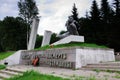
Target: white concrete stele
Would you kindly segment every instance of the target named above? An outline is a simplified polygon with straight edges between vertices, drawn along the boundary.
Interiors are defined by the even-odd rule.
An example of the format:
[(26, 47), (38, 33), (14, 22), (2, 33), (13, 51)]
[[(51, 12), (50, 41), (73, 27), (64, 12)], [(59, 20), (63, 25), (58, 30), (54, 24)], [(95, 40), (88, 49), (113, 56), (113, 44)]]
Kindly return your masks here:
[(37, 32), (39, 23), (39, 19), (38, 18), (34, 18), (33, 20), (31, 32), (28, 46), (28, 50), (30, 50), (34, 49), (36, 40)]
[(64, 44), (72, 42), (84, 42), (84, 36), (81, 36), (71, 35), (69, 36), (68, 36), (52, 44), (53, 45)]
[(44, 36), (42, 42), (42, 46), (49, 45), (52, 33), (51, 31), (47, 31), (47, 29), (44, 33)]

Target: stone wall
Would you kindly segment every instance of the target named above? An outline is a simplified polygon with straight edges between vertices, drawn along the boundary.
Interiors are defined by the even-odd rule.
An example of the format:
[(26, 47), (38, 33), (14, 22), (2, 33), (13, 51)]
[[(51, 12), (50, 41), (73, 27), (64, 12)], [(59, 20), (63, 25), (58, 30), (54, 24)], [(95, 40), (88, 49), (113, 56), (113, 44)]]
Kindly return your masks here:
[(73, 68), (77, 69), (82, 67), (83, 66), (87, 65), (87, 64), (104, 62), (111, 61), (115, 61), (114, 52), (114, 50), (112, 49), (106, 49), (94, 48), (78, 47), (71, 47), (67, 48), (62, 48), (52, 49), (40, 51), (23, 51), (21, 54), (20, 64), (24, 64), (31, 65), (32, 60), (36, 57), (34, 56), (38, 56), (40, 60), (40, 62), (39, 60), (40, 66), (56, 67), (67, 68)]
[(106, 49), (94, 48), (82, 48), (80, 49), (76, 49), (76, 66), (78, 69), (81, 65), (82, 68), (82, 66), (86, 66), (88, 64), (93, 64), (103, 62), (111, 61), (115, 61), (114, 50), (110, 49)]

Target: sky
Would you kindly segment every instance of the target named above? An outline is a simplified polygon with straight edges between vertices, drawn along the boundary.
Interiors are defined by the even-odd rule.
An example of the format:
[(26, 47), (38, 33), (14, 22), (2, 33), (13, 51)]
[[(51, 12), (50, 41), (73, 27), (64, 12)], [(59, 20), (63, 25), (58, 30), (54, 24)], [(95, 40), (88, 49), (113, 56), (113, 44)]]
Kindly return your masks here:
[[(72, 13), (71, 13), (74, 2), (75, 3), (78, 10), (79, 16), (80, 17), (84, 17), (86, 13), (87, 10), (89, 12), (93, 0), (35, 0), (37, 4), (37, 6), (39, 10), (39, 16), (41, 16), (39, 24), (38, 33), (39, 35), (43, 35), (45, 30), (48, 30), (53, 32), (54, 33), (58, 33), (63, 30), (66, 30), (65, 24), (68, 18)], [(10, 16), (14, 16), (14, 17), (18, 16), (18, 12), (19, 14), (17, 3), (20, 0), (0, 0), (0, 20), (2, 20), (5, 18), (3, 17)], [(98, 3), (99, 6), (101, 0), (96, 0)]]

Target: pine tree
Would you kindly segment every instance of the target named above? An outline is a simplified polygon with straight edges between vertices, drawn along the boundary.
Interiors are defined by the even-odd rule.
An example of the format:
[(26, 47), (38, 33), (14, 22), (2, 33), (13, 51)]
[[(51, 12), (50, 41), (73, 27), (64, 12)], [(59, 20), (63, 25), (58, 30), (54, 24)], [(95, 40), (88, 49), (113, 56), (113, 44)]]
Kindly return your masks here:
[(80, 28), (78, 15), (77, 9), (75, 3), (74, 3), (72, 11), (72, 16), (75, 21), (76, 19), (77, 24), (76, 22), (77, 31), (79, 32)]
[(112, 31), (111, 36), (110, 38), (112, 39), (110, 41), (112, 42), (109, 42), (113, 44), (110, 44), (110, 46), (115, 48), (115, 50), (120, 51), (120, 0), (113, 0), (113, 4), (114, 8), (115, 11), (113, 12), (115, 12), (114, 17), (112, 24), (111, 31)]
[(102, 20), (106, 23), (110, 22), (109, 21), (109, 18), (112, 18), (110, 17), (112, 13), (112, 10), (109, 5), (108, 0), (102, 0), (101, 3), (101, 14)]
[(94, 0), (91, 8), (91, 13), (90, 11), (91, 15), (91, 20), (95, 22), (99, 21), (100, 19), (100, 13), (96, 0)]
[(114, 4), (113, 2), (115, 9), (116, 17), (120, 17), (120, 0), (114, 0)]
[(74, 19), (74, 20), (78, 21), (79, 17), (78, 19), (78, 14), (77, 9), (75, 3), (74, 4), (72, 11), (72, 15)]
[(100, 42), (99, 41), (98, 42), (99, 38), (100, 33), (99, 33), (101, 29), (100, 24), (100, 13), (96, 0), (93, 0), (91, 9), (90, 13), (91, 17), (90, 15), (91, 23), (91, 27), (92, 25), (91, 30), (91, 37), (93, 41), (92, 42), (96, 43)]

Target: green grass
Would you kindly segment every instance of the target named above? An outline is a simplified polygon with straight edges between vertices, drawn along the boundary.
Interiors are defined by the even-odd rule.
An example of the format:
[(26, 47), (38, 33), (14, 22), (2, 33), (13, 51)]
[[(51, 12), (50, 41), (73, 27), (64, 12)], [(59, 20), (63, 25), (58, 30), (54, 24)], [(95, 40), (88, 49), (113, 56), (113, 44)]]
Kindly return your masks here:
[[(101, 45), (94, 44), (86, 43), (68, 43), (70, 44), (65, 44), (55, 45), (54, 44), (52, 48), (60, 48), (69, 47), (79, 46), (80, 47), (85, 47), (98, 48), (108, 48), (108, 47)], [(35, 49), (36, 50), (43, 50), (50, 49), (51, 47), (49, 45)]]
[[(30, 71), (24, 72), (23, 75), (18, 75), (14, 77), (7, 79), (4, 80), (99, 80), (94, 76), (86, 77), (78, 76), (74, 75), (69, 78), (65, 78), (53, 76), (52, 75), (42, 74), (38, 72), (32, 70)], [(98, 79), (101, 80), (107, 80), (109, 79), (103, 78)]]
[(97, 78), (93, 76), (89, 77), (83, 77), (79, 76), (81, 77), (75, 77), (75, 79), (73, 80), (97, 80)]
[(0, 65), (0, 70), (5, 69), (7, 67), (4, 65)]
[(1, 52), (0, 55), (0, 60), (2, 60), (7, 57), (13, 54), (15, 51), (11, 51), (7, 52)]
[(95, 69), (92, 71), (94, 71), (98, 74), (99, 74), (101, 70), (99, 69)]
[(59, 77), (56, 77), (51, 75), (41, 74), (37, 72), (32, 70), (33, 71), (28, 71), (22, 74), (24, 75), (21, 76), (19, 75), (9, 79), (5, 79), (8, 80), (70, 80), (68, 79), (63, 78)]
[(119, 79), (120, 79), (120, 74), (117, 74), (113, 77)]

